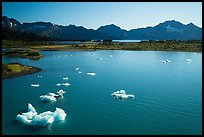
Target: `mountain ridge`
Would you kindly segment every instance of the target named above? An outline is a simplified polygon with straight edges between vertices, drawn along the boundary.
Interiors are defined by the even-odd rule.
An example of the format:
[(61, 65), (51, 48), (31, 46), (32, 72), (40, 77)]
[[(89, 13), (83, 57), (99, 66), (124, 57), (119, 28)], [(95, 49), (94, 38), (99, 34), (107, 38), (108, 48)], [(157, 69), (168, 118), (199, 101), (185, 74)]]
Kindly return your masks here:
[(22, 24), (15, 19), (13, 18), (9, 18), (6, 16), (2, 16), (2, 28), (13, 29), (18, 31), (27, 32), (31, 32), (36, 34), (40, 36), (44, 36), (49, 37), (54, 39), (65, 40), (90, 40), (95, 39), (99, 40), (104, 39), (127, 39), (154, 40), (188, 40), (201, 39), (202, 37), (202, 28), (201, 28), (197, 26), (192, 23), (189, 23), (186, 25), (178, 21), (174, 20), (168, 20), (164, 22), (158, 24), (154, 26), (149, 26), (141, 28), (133, 29), (128, 30), (122, 29), (114, 24), (112, 24), (101, 26), (97, 29), (88, 29), (83, 26), (77, 26), (73, 24), (66, 26), (54, 24), (50, 22), (46, 22), (40, 21), (29, 23), (27, 22)]

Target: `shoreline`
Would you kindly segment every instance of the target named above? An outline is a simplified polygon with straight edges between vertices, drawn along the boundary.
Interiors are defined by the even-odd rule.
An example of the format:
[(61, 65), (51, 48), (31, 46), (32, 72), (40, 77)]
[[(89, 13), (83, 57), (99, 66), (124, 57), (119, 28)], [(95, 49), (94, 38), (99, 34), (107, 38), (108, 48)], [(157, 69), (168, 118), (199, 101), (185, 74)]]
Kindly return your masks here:
[[(202, 52), (202, 40), (192, 41), (176, 41), (172, 40), (166, 41), (160, 40), (162, 41), (152, 41), (132, 42), (104, 42), (88, 44), (89, 43), (77, 44), (72, 44), (74, 45), (68, 44), (53, 44), (49, 42), (44, 42), (35, 41), (37, 42), (26, 43), (22, 46), (23, 41), (15, 41), (3, 40), (2, 45), (3, 48), (13, 49), (18, 50), (16, 49), (22, 50), (22, 49), (39, 52), (40, 51), (85, 51), (106, 50), (122, 50), (143, 51), (172, 51), (193, 52)], [(16, 55), (17, 53), (13, 54)]]
[(25, 71), (17, 72), (10, 72), (6, 74), (2, 74), (2, 79), (13, 78), (13, 77), (24, 76), (30, 74), (36, 73), (42, 70), (43, 69), (32, 66), (29, 66), (18, 63), (8, 63), (8, 65), (13, 65), (11, 64), (16, 65), (18, 65), (22, 67), (29, 67), (29, 70)]

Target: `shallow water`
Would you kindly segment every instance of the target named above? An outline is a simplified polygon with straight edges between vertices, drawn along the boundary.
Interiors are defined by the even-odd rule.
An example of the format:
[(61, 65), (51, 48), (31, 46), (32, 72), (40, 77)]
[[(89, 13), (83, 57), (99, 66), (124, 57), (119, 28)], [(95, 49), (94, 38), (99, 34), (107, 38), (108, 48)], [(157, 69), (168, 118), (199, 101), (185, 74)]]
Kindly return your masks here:
[[(6, 62), (16, 62), (37, 67), (42, 68), (42, 71), (34, 74), (2, 80), (2, 133), (5, 134), (137, 134), (144, 135), (152, 134), (157, 135), (161, 134), (172, 135), (180, 135), (189, 134), (193, 135), (202, 134), (202, 53), (184, 52), (139, 51), (118, 51), (105, 50), (101, 51), (90, 51), (79, 52), (57, 51), (46, 51), (40, 52), (46, 56), (36, 61), (26, 59), (2, 57), (2, 60)], [(48, 126), (43, 128), (34, 128), (28, 127), (14, 120), (16, 115), (26, 111), (29, 102), (33, 105), (38, 113), (50, 110), (54, 112), (56, 107), (62, 108), (68, 114), (64, 122), (55, 122)], [(61, 89), (68, 91), (64, 94), (64, 98), (58, 98), (57, 102), (45, 103), (40, 102), (39, 96), (52, 92), (56, 92)], [(124, 100), (118, 100), (112, 97), (111, 93), (122, 89), (126, 90), (126, 94), (134, 94), (136, 98), (131, 98)], [(69, 82), (71, 85), (67, 87), (63, 86), (56, 86), (56, 83)], [(160, 60), (170, 59), (171, 63), (161, 63)], [(90, 76), (85, 73), (94, 72), (97, 76)], [(32, 83), (41, 85), (38, 87), (31, 87)], [(187, 57), (191, 59), (191, 63), (186, 62)], [(81, 74), (74, 68), (79, 67)], [(68, 77), (68, 80), (63, 80), (63, 77)], [(102, 58), (102, 60), (97, 60), (97, 58)]]

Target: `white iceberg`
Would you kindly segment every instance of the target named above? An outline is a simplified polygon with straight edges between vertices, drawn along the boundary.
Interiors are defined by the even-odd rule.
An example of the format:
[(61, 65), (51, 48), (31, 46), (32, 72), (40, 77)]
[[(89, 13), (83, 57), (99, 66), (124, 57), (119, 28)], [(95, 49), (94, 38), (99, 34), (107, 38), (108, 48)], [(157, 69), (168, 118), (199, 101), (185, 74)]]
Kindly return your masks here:
[(56, 94), (54, 93), (47, 93), (51, 96), (56, 96)]
[(41, 78), (43, 77), (41, 76), (36, 76)]
[(62, 86), (60, 85), (64, 86), (68, 86), (72, 84), (68, 83), (59, 83), (55, 86)]
[(103, 60), (103, 58), (97, 58), (97, 60)]
[(65, 111), (59, 108), (56, 108), (56, 110), (53, 114), (54, 120), (57, 121), (61, 121), (62, 119), (62, 122), (65, 118), (67, 114), (64, 112)]
[(40, 97), (41, 101), (46, 102), (57, 101), (55, 97), (50, 95), (43, 95), (41, 96)]
[[(36, 126), (37, 125), (41, 126), (45, 126), (49, 124), (54, 122), (55, 121), (64, 121), (66, 116), (68, 115), (60, 108), (56, 108), (55, 112), (47, 111), (40, 114), (37, 114), (37, 112), (32, 112), (36, 109), (29, 103), (28, 108), (28, 112), (26, 113), (19, 114), (16, 116), (16, 120), (21, 122), (27, 125), (32, 125)], [(29, 111), (30, 110), (32, 111)]]
[(65, 93), (67, 92), (65, 91), (61, 89), (62, 90), (60, 90), (56, 93), (59, 93), (57, 94), (61, 96)]
[(110, 55), (108, 55), (112, 58), (114, 56)]
[(192, 62), (192, 60), (190, 59), (186, 59), (187, 62)]
[(72, 85), (68, 83), (63, 83), (60, 85), (67, 86)]
[(133, 98), (136, 96), (129, 94), (129, 95), (125, 93), (125, 90), (121, 90), (117, 91), (111, 94), (112, 96), (116, 98), (121, 99)]
[(63, 94), (67, 92), (65, 91), (63, 91), (62, 89), (58, 91), (57, 94), (53, 93), (49, 93), (46, 95), (44, 95), (40, 96), (41, 101), (46, 102), (57, 101), (56, 98), (59, 97), (63, 97)]
[(63, 80), (68, 80), (68, 77), (64, 77)]
[(95, 76), (96, 74), (97, 73), (92, 73), (90, 72), (85, 74), (88, 74), (86, 75)]
[(166, 61), (167, 63), (172, 61), (167, 59)]
[(78, 73), (82, 73), (80, 70)]
[(170, 60), (166, 59), (168, 60), (162, 60), (159, 62), (164, 63), (168, 63), (172, 61)]
[(168, 63), (164, 60), (159, 61), (162, 63)]
[(36, 111), (34, 107), (29, 103), (28, 106), (28, 112), (32, 112), (35, 113)]
[(79, 70), (79, 68), (75, 68), (75, 70)]
[(55, 86), (61, 86), (61, 84), (59, 83)]
[(39, 87), (39, 84), (31, 84), (32, 87)]

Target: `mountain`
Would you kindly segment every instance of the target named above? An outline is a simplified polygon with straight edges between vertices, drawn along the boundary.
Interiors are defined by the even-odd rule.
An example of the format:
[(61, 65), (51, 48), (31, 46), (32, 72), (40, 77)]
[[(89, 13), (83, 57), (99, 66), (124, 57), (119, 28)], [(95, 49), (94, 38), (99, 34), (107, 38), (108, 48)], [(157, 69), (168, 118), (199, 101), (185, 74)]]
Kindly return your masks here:
[(2, 28), (12, 29), (11, 28), (14, 30), (19, 31), (23, 31), (23, 27), (22, 24), (15, 19), (11, 18), (10, 20), (8, 17), (4, 16), (2, 18)]
[(21, 24), (21, 23), (14, 19), (13, 18), (9, 19), (8, 17), (4, 16), (2, 18), (2, 28), (7, 29), (14, 30), (22, 32), (31, 33), (33, 33), (42, 37), (48, 37), (54, 40), (83, 40), (102, 39), (115, 39), (107, 34), (104, 34), (96, 31), (92, 29), (87, 29), (82, 26), (78, 26), (72, 25), (67, 26), (55, 25), (49, 22), (43, 22), (25, 23)]
[(191, 23), (186, 25), (174, 20), (170, 20), (172, 21), (166, 21), (157, 25), (154, 27), (149, 27), (141, 29), (130, 30), (129, 33), (128, 33), (131, 39), (144, 39), (161, 40), (170, 40), (174, 39), (179, 40), (186, 40), (201, 39), (202, 37), (202, 28), (200, 28)]
[(113, 39), (120, 39), (127, 40), (131, 39), (142, 40), (192, 40), (201, 39), (202, 37), (202, 28), (200, 28), (196, 26), (192, 23), (185, 25), (179, 22), (174, 20), (166, 21), (157, 25), (153, 27), (140, 28), (136, 29), (132, 29), (128, 31), (121, 28), (113, 24), (102, 26), (100, 26), (97, 30), (91, 29), (87, 29), (82, 26), (78, 26), (72, 25), (65, 26), (53, 24), (49, 22), (44, 22), (24, 23), (22, 24), (16, 20), (12, 18), (10, 20), (8, 17), (4, 16), (2, 18), (2, 28), (7, 29), (15, 30), (17, 31), (29, 33), (33, 33), (42, 37), (48, 37), (55, 40), (93, 40), (93, 39), (97, 40), (108, 39), (106, 40)]
[(98, 31), (105, 34), (109, 34), (111, 36), (118, 37), (116, 38), (123, 39), (129, 39), (148, 40), (190, 40), (201, 39), (202, 37), (202, 28), (200, 28), (196, 26), (192, 23), (185, 25), (177, 21), (173, 20), (169, 21), (166, 21), (157, 25), (154, 27), (150, 27), (134, 29), (129, 30), (129, 31), (121, 29), (120, 27), (113, 25), (113, 24), (100, 27), (96, 30)]
[(117, 26), (113, 24), (109, 24), (111, 25), (107, 25), (99, 27), (96, 31), (100, 32), (101, 33), (107, 34), (115, 38), (116, 39), (128, 39), (129, 38), (127, 34), (128, 31), (120, 28), (120, 27)]

